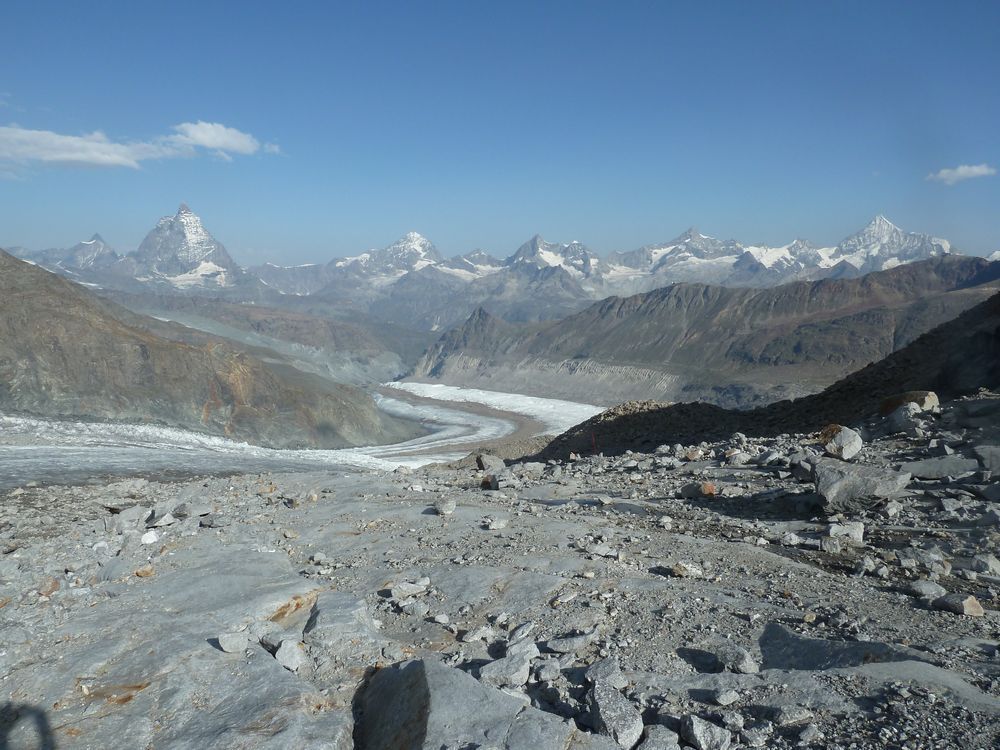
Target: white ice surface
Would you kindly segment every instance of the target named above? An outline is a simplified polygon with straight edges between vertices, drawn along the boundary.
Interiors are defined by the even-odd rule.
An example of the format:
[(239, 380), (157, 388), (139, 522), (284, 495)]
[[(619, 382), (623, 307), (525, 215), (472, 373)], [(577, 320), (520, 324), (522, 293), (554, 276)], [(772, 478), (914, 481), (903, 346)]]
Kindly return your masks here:
[[(514, 423), (430, 404), (421, 404), (375, 395), (379, 407), (388, 414), (421, 422), (430, 431), (427, 435), (396, 444), (335, 450), (281, 450), (264, 448), (222, 438), (166, 427), (118, 423), (89, 423), (29, 418), (0, 414), (0, 487), (14, 487), (31, 481), (56, 482), (100, 477), (163, 473), (204, 474), (233, 471), (306, 471), (351, 467), (373, 470), (390, 470), (400, 466), (416, 467), (431, 462), (454, 460), (466, 454), (453, 449), (457, 444), (498, 439), (514, 431)], [(431, 452), (418, 455), (405, 455), (416, 450)]]
[(421, 397), (447, 401), (479, 403), (500, 410), (524, 415), (535, 418), (546, 426), (546, 432), (561, 433), (601, 412), (605, 408), (589, 404), (529, 396), (519, 394), (467, 388), (438, 384), (399, 382), (389, 382), (385, 386), (409, 392)]

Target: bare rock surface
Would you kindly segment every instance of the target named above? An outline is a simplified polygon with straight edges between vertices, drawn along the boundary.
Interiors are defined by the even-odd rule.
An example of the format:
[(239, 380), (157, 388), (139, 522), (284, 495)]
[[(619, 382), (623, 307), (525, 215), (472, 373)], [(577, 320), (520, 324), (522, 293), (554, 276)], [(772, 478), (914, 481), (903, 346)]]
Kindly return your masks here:
[[(776, 748), (995, 747), (1000, 741), (1000, 487), (991, 468), (1000, 396), (986, 392), (920, 412), (920, 434), (894, 432), (887, 416), (852, 423), (864, 446), (848, 461), (832, 457), (820, 432), (755, 438), (741, 434), (698, 444), (672, 442), (614, 457), (591, 455), (505, 465), (499, 490), (482, 490), (482, 478), (497, 464), (374, 472), (241, 475), (169, 483), (133, 480), (102, 485), (25, 487), (5, 493), (0, 510), (0, 739), (13, 747), (101, 748), (114, 747), (325, 748), (575, 748), (772, 747)], [(909, 476), (899, 466), (954, 456), (970, 470), (939, 477)], [(822, 468), (855, 480), (851, 502), (830, 508)]]

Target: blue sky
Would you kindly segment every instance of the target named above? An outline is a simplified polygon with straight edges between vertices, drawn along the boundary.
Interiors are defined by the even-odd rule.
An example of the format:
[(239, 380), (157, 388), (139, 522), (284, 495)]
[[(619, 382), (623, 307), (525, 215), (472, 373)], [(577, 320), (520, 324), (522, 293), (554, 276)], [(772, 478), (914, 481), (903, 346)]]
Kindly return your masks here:
[(1000, 245), (1000, 43), (1000, 3), (849, 2), (237, 3), (12, 2), (5, 4), (0, 43), (0, 246), (65, 247), (97, 231), (119, 250), (132, 250), (160, 216), (186, 201), (240, 262), (310, 262), (385, 245), (411, 228), (428, 236), (448, 255), (481, 247), (505, 256), (536, 231), (551, 240), (579, 240), (601, 251), (629, 249), (675, 236), (692, 224), (715, 236), (779, 244), (798, 236), (833, 244), (881, 212), (906, 229), (944, 236), (967, 252), (986, 253)]

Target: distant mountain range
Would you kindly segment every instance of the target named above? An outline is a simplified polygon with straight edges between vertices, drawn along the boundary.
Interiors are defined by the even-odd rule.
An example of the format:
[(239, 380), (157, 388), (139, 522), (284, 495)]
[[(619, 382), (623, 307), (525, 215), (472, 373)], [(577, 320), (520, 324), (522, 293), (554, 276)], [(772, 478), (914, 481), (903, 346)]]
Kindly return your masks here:
[(562, 319), (518, 325), (499, 319), (480, 307), (464, 324), (445, 333), (417, 363), (412, 377), (459, 385), (608, 404), (634, 399), (705, 402), (740, 407), (813, 393), (845, 374), (881, 359), (926, 331), (982, 301), (1000, 288), (1000, 263), (981, 258), (948, 256), (906, 264), (859, 278), (833, 278), (760, 289), (726, 287), (685, 282), (627, 297), (609, 297)]
[(550, 319), (574, 312), (603, 297), (641, 293), (680, 282), (695, 282), (731, 287), (772, 287), (792, 281), (854, 277), (955, 252), (947, 240), (904, 231), (881, 215), (834, 247), (820, 247), (800, 239), (778, 248), (717, 239), (691, 229), (671, 241), (603, 257), (579, 242), (551, 243), (536, 235), (504, 260), (480, 250), (446, 260), (428, 239), (412, 231), (389, 246), (327, 263), (286, 267), (267, 264), (243, 270), (189, 208), (182, 204), (175, 215), (162, 218), (135, 251), (120, 256), (97, 235), (68, 249), (31, 252), (16, 247), (15, 254), (87, 285), (132, 292), (153, 288), (160, 294), (178, 293), (219, 296), (236, 301), (257, 301), (298, 310), (348, 311), (415, 329), (441, 330), (459, 323), (480, 306), (501, 318), (515, 323)]

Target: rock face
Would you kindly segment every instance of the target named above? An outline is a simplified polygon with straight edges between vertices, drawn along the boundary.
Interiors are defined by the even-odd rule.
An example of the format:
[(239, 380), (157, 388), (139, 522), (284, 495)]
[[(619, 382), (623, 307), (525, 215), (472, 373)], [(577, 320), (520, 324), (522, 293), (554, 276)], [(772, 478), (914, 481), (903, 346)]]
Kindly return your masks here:
[(878, 413), (884, 400), (901, 392), (931, 389), (937, 397), (950, 398), (982, 388), (1000, 387), (1000, 293), (921, 336), (884, 359), (851, 374), (814, 395), (742, 411), (722, 409), (707, 403), (668, 404), (653, 402), (628, 402), (613, 408), (567, 431), (541, 453), (542, 457), (566, 457), (572, 452), (588, 454), (595, 444), (607, 454), (640, 448), (651, 451), (661, 444), (689, 443), (741, 433), (749, 435), (775, 435), (785, 432), (818, 432), (831, 423), (849, 424), (865, 416)]
[(181, 204), (175, 215), (161, 218), (154, 229), (149, 232), (137, 250), (131, 257), (140, 271), (175, 279), (185, 275), (191, 275), (190, 284), (210, 283), (220, 286), (228, 286), (234, 281), (226, 276), (237, 270), (237, 266), (226, 250), (204, 227), (200, 218), (191, 211), (186, 204)]
[(480, 308), (463, 325), (443, 335), (415, 366), (413, 377), (450, 383), (601, 403), (641, 399), (707, 402), (736, 407), (813, 393), (849, 372), (881, 359), (995, 292), (1000, 266), (978, 258), (946, 257), (909, 265), (857, 279), (800, 282), (769, 289), (739, 289), (682, 283), (627, 298), (610, 297), (570, 316), (550, 322), (516, 326)]
[(138, 316), (98, 298), (82, 288), (0, 251), (0, 409), (50, 417), (105, 419), (163, 424), (277, 447), (343, 447), (371, 442), (386, 442), (409, 433), (412, 428), (381, 415), (368, 395), (355, 388), (340, 386), (280, 364), (267, 363), (220, 339)]

